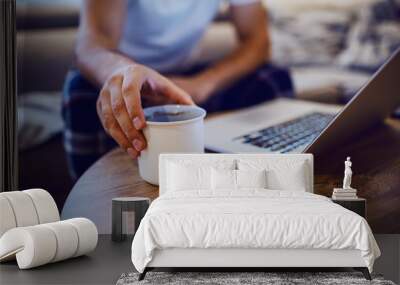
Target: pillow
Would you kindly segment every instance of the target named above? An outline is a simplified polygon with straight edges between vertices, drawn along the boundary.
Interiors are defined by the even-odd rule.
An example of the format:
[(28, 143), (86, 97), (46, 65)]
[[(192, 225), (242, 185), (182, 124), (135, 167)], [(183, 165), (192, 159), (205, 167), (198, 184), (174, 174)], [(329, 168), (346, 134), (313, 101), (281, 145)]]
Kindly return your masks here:
[(264, 168), (263, 170), (235, 170), (236, 174), (237, 188), (267, 188), (267, 172)]
[(220, 169), (236, 169), (236, 160), (228, 159), (203, 159), (205, 160), (185, 158), (183, 159), (172, 159), (168, 161), (165, 166), (166, 168), (166, 187), (167, 191), (201, 190), (211, 190), (211, 168)]
[(168, 163), (168, 169), (167, 188), (172, 191), (181, 191), (197, 189), (211, 189), (211, 180), (210, 175), (211, 167), (206, 166), (186, 165), (174, 163)]
[(223, 189), (228, 190), (235, 190), (243, 188), (266, 188), (267, 185), (266, 180), (266, 170), (249, 170), (251, 171), (243, 170), (215, 169), (214, 167), (211, 172), (211, 182), (213, 190)]
[(213, 190), (222, 189), (236, 190), (236, 170), (224, 169), (218, 169), (212, 168), (211, 175), (211, 180), (212, 186), (211, 186)]
[(267, 188), (275, 190), (304, 191), (310, 188), (309, 173), (306, 161), (302, 160), (286, 159), (242, 159), (238, 160), (238, 170), (266, 170), (267, 178)]

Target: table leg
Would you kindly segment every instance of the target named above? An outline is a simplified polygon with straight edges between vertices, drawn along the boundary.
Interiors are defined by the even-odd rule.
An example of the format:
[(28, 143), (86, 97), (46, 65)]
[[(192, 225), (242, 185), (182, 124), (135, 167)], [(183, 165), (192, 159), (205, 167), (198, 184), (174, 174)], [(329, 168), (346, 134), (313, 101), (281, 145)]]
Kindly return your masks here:
[(112, 203), (112, 240), (118, 242), (123, 240), (124, 239), (122, 231), (122, 204), (114, 201)]
[(140, 224), (140, 223), (144, 216), (149, 206), (149, 202), (147, 201), (143, 201), (143, 202), (135, 204), (135, 232), (136, 232)]

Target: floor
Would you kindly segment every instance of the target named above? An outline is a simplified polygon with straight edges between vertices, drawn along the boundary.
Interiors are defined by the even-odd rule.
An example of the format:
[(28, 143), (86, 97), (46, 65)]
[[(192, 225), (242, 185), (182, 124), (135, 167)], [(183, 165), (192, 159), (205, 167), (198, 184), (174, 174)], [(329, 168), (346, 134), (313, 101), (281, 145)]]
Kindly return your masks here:
[[(0, 265), (0, 284), (4, 285), (31, 284), (115, 284), (121, 274), (125, 272), (130, 272), (134, 270), (130, 260), (130, 249), (131, 241), (127, 240), (121, 243), (113, 243), (109, 235), (100, 235), (97, 249), (88, 256), (81, 257), (29, 270), (19, 270), (14, 262), (5, 263)], [(385, 278), (393, 281), (396, 283), (400, 283), (400, 235), (376, 235), (376, 239), (382, 252), (382, 256), (376, 261), (374, 271), (383, 274)]]
[(386, 279), (391, 280), (397, 284), (400, 284), (400, 234), (376, 234), (375, 237), (381, 251), (381, 257), (376, 260), (374, 267), (374, 271), (383, 275)]

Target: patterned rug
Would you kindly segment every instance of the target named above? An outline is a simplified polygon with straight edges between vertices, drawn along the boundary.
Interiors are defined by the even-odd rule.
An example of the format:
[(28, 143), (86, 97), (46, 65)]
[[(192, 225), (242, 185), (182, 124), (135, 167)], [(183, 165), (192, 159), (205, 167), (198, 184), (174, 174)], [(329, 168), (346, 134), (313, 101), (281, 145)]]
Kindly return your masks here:
[(155, 284), (160, 285), (166, 284), (177, 285), (192, 284), (235, 285), (257, 284), (278, 285), (316, 284), (333, 285), (359, 284), (378, 285), (396, 285), (392, 281), (384, 280), (381, 275), (372, 275), (373, 281), (366, 280), (361, 273), (357, 272), (148, 272), (144, 280), (138, 282), (138, 273), (132, 273), (122, 274), (117, 283), (117, 285)]

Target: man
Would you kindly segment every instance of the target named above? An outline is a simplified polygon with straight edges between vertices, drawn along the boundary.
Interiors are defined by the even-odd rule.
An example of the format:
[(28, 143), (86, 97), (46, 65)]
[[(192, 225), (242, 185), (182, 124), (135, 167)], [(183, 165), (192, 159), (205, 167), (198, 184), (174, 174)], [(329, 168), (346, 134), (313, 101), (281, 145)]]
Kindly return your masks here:
[(83, 2), (76, 52), (79, 72), (70, 72), (65, 85), (63, 113), (66, 125), (65, 136), (65, 144), (73, 174), (76, 178), (96, 159), (111, 146), (103, 130), (135, 159), (147, 147), (142, 131), (146, 124), (142, 108), (142, 104), (163, 104), (167, 103), (190, 104), (198, 104), (209, 112), (231, 109), (253, 105), (284, 93), (290, 96), (292, 89), (290, 78), (286, 71), (264, 63), (270, 56), (270, 48), (265, 10), (258, 0), (229, 0), (230, 19), (238, 37), (238, 46), (233, 52), (222, 59), (207, 66), (199, 66), (189, 62), (204, 32), (218, 12), (222, 1), (216, 0), (87, 0)]

